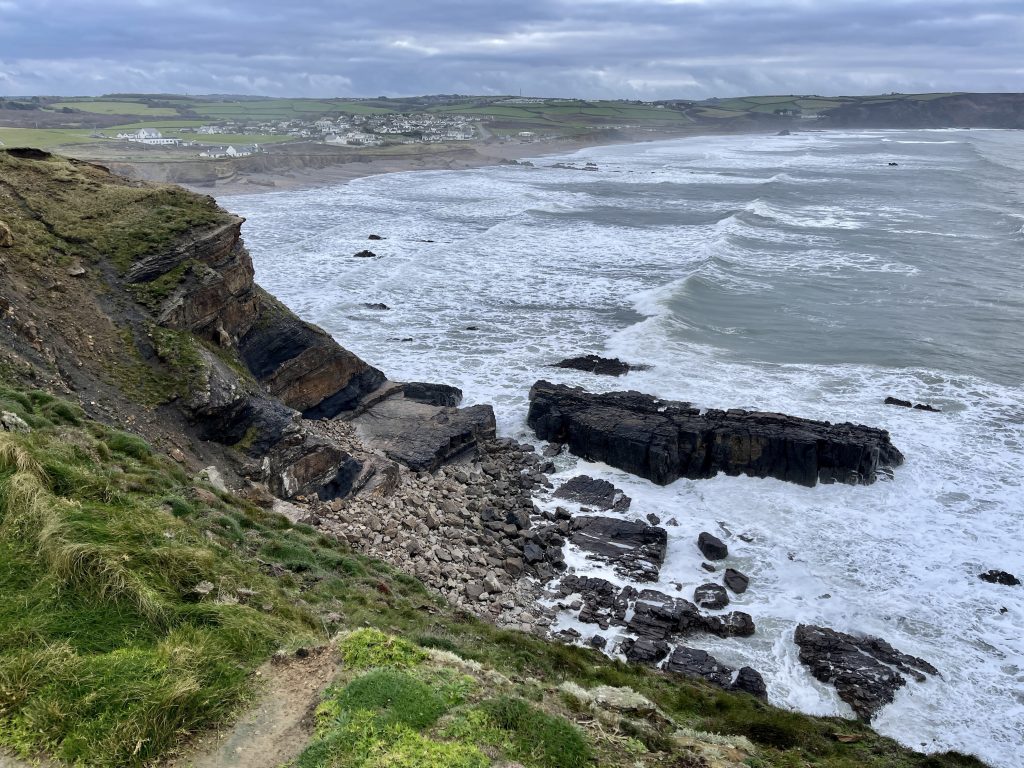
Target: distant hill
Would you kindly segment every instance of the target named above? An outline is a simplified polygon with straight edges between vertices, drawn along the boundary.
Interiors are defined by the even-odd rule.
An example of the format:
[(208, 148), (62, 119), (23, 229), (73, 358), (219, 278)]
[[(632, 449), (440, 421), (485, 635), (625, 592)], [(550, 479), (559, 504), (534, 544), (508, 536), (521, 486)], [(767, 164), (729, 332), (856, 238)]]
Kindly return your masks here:
[(950, 128), (973, 127), (996, 128), (1024, 128), (1024, 94), (987, 94), (959, 93), (932, 99), (894, 98), (866, 101), (853, 101), (826, 111), (820, 118), (825, 127), (922, 128)]

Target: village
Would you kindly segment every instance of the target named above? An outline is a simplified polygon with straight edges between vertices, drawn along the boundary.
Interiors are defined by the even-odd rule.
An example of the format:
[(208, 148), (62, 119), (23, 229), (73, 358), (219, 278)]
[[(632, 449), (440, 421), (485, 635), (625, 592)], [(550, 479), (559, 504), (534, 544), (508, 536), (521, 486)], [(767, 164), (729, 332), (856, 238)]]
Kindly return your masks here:
[(255, 122), (226, 121), (193, 127), (174, 128), (165, 135), (160, 129), (143, 127), (134, 131), (117, 133), (114, 137), (97, 133), (96, 138), (113, 139), (142, 145), (194, 149), (199, 158), (230, 158), (247, 156), (265, 151), (265, 142), (250, 141), (261, 136), (274, 137), (271, 141), (277, 144), (283, 140), (309, 141), (356, 147), (374, 147), (386, 144), (407, 144), (470, 141), (481, 135), (480, 118), (474, 116), (427, 113), (406, 114), (393, 113), (376, 115), (342, 115), (336, 118), (320, 117), (316, 119)]

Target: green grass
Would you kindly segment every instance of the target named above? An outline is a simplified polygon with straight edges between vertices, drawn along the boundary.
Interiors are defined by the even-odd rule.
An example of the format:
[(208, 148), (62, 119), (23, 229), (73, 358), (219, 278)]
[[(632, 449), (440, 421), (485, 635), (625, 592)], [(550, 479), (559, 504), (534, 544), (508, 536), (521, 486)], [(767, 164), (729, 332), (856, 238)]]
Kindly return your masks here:
[[(37, 427), (30, 435), (0, 435), (0, 625), (0, 744), (28, 755), (42, 750), (59, 759), (90, 765), (135, 765), (161, 754), (187, 733), (227, 718), (252, 692), (248, 672), (286, 637), (312, 635), (316, 622), (261, 573), (174, 515), (164, 501), (185, 479), (168, 460), (156, 457), (141, 439), (88, 422), (73, 427), (54, 405), (32, 394), (12, 397), (8, 388), (4, 398)], [(242, 587), (257, 590), (271, 611), (224, 598)], [(204, 579), (217, 585), (216, 593), (204, 598), (192, 590)]]
[(83, 129), (33, 129), (0, 127), (0, 142), (6, 147), (33, 147), (43, 149), (52, 149), (58, 147), (75, 145), (100, 141), (89, 136), (92, 131)]
[(152, 107), (147, 104), (136, 101), (119, 101), (88, 100), (84, 101), (68, 101), (58, 102), (50, 105), (50, 109), (60, 109), (65, 107), (86, 112), (109, 115), (136, 115), (169, 116), (178, 114), (177, 110), (164, 107)]
[(579, 730), (562, 717), (553, 716), (519, 698), (502, 697), (484, 702), (480, 708), (498, 729), (510, 735), (512, 757), (537, 768), (581, 768), (591, 763), (593, 755), (592, 749)]
[(124, 273), (138, 259), (171, 246), (184, 234), (195, 229), (228, 222), (229, 218), (212, 199), (200, 197), (174, 186), (140, 186), (98, 170), (83, 168), (57, 156), (47, 160), (24, 161), (0, 153), (0, 172), (30, 213), (11, 217), (10, 226), (17, 225), (27, 247), (54, 239), (61, 240), (62, 251), (96, 262), (106, 259)]

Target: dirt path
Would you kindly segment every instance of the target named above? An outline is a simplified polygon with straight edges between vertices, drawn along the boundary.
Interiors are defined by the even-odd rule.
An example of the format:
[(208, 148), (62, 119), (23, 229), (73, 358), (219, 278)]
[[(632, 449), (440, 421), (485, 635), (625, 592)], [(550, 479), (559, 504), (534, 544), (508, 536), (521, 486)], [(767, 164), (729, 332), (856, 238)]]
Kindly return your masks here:
[[(339, 661), (333, 647), (312, 649), (305, 658), (289, 657), (285, 660), (265, 663), (258, 672), (266, 681), (264, 691), (254, 706), (240, 717), (229, 729), (204, 736), (191, 745), (185, 754), (162, 764), (163, 768), (277, 768), (297, 756), (308, 743), (313, 731), (313, 712), (320, 700), (320, 695), (338, 672)], [(0, 768), (6, 768), (0, 757)]]

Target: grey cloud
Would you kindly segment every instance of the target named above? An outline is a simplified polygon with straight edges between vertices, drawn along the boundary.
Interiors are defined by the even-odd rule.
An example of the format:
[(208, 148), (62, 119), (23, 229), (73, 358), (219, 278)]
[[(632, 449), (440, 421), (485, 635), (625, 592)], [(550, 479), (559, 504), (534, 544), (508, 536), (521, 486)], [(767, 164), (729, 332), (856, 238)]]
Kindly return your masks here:
[(712, 0), (680, 2), (645, 0), (519, 0), (514, 3), (406, 0), (363, 2), (159, 0), (0, 0), (0, 93), (90, 95), (113, 91), (225, 92), (317, 96), (438, 93), (518, 93), (635, 98), (700, 97), (764, 92), (849, 93), (928, 90), (1021, 90), (1024, 17), (1018, 0), (933, 0), (775, 0)]

